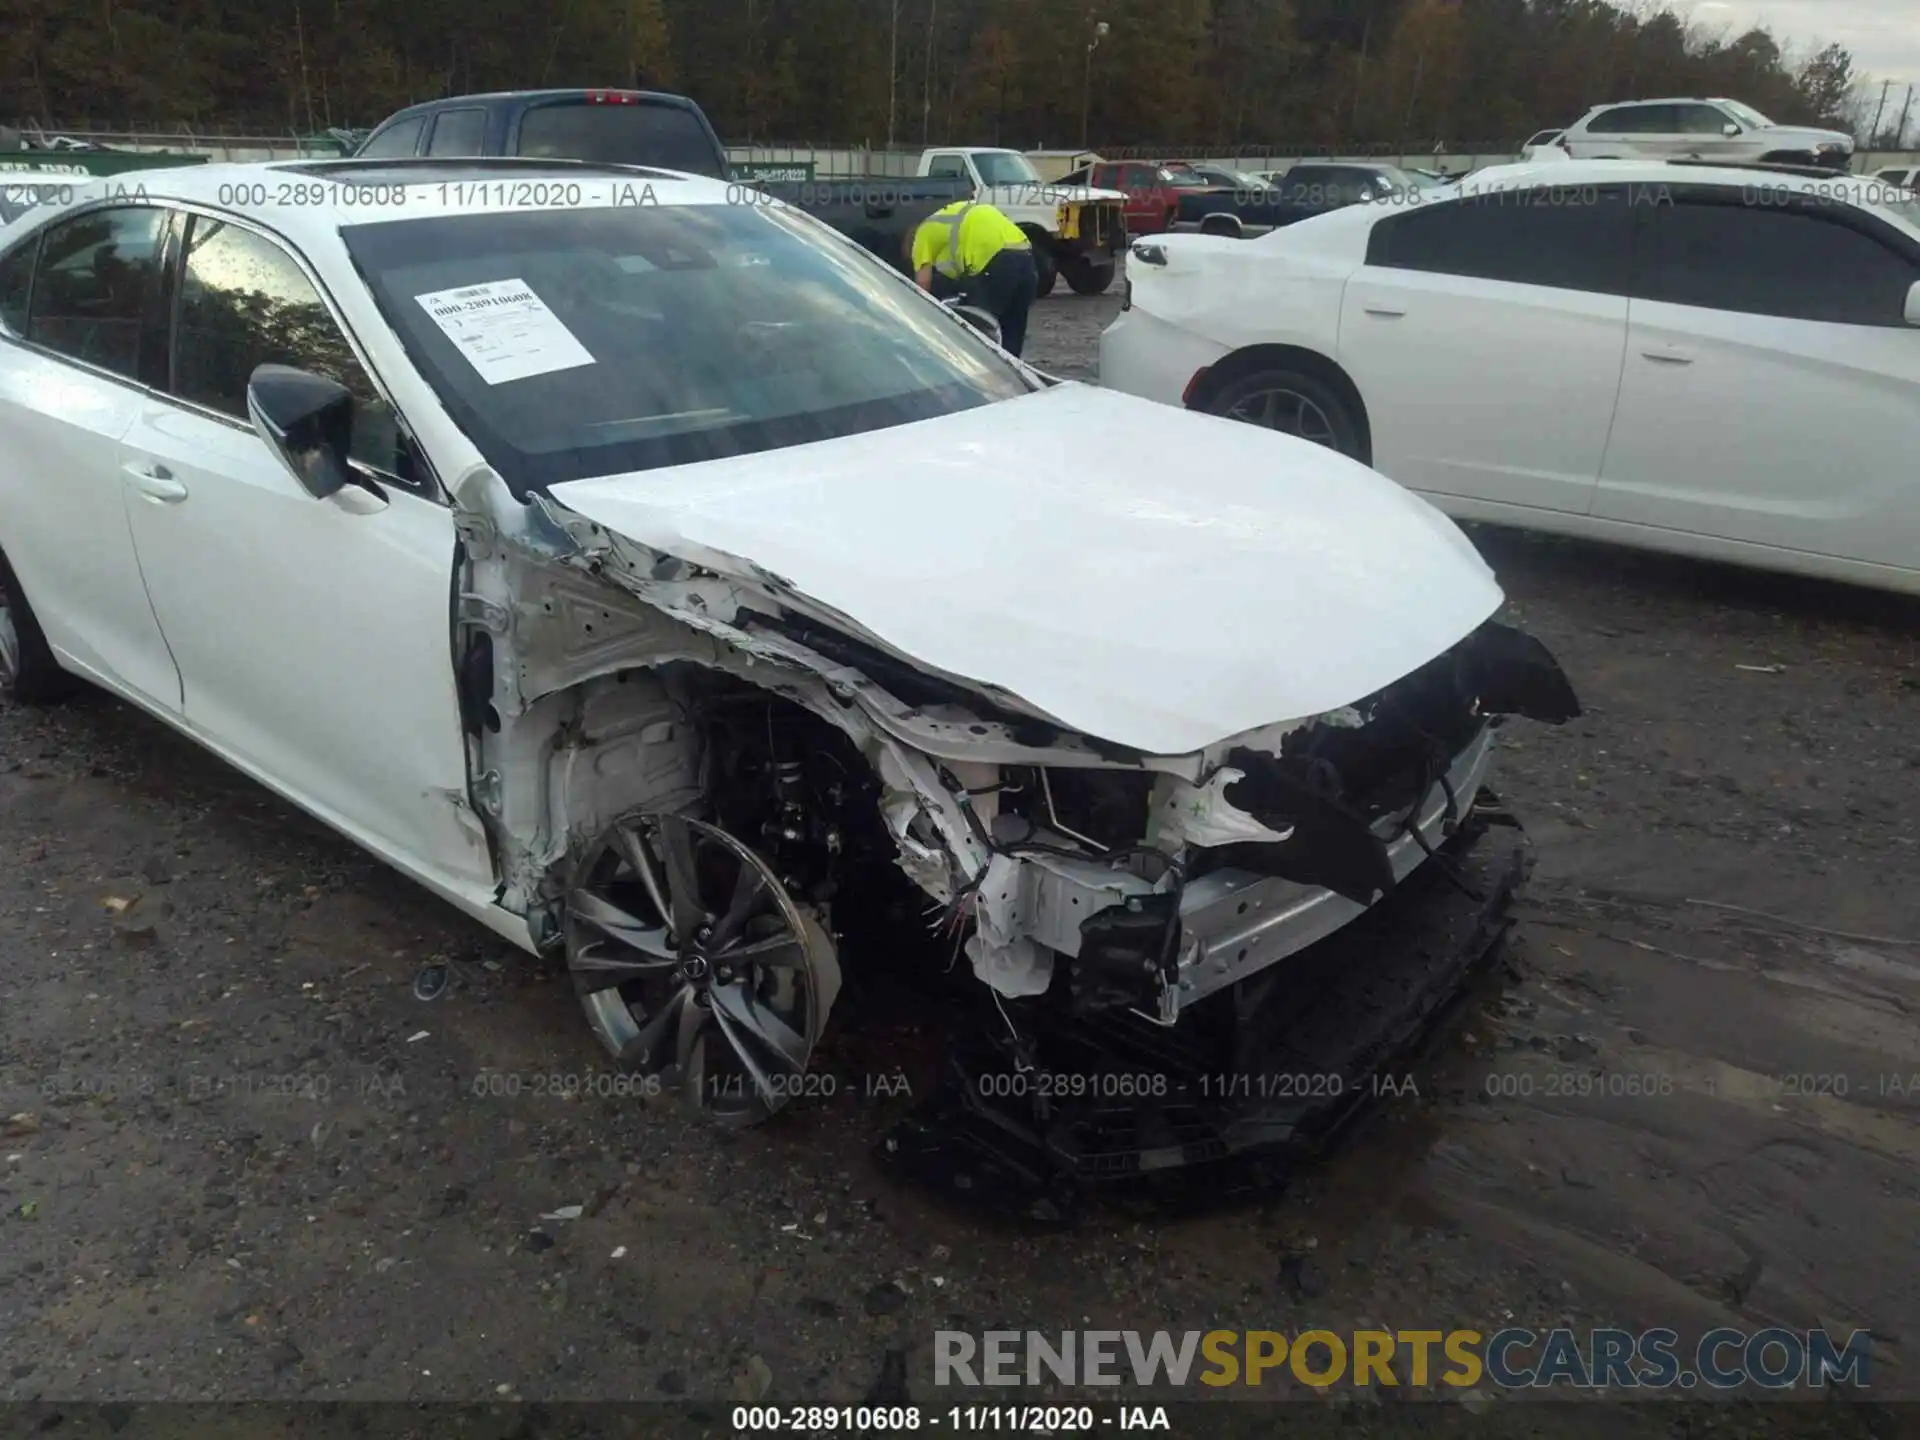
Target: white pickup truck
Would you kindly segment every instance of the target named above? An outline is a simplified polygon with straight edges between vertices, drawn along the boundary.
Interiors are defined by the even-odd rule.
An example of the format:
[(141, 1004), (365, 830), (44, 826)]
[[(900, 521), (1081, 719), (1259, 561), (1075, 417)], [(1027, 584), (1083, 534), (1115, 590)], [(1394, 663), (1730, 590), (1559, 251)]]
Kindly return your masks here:
[(1017, 150), (990, 147), (939, 147), (926, 149), (919, 160), (920, 177), (965, 180), (972, 184), (975, 198), (995, 206), (1025, 231), (1032, 242), (1039, 274), (1039, 295), (1051, 292), (1056, 276), (1063, 276), (1076, 294), (1097, 295), (1107, 291), (1115, 275), (1117, 256), (1125, 249), (1124, 193), (1044, 181), (1026, 156)]

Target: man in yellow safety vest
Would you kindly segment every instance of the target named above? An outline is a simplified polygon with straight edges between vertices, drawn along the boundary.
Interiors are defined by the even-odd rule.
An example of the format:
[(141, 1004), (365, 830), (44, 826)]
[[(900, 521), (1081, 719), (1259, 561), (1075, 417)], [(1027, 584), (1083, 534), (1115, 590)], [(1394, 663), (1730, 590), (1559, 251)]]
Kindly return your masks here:
[(1018, 357), (1023, 348), (1028, 312), (1037, 292), (1037, 272), (1030, 242), (1025, 233), (993, 205), (968, 199), (943, 207), (920, 224), (913, 238), (911, 259), (918, 285), (933, 294), (960, 295), (962, 302), (990, 312), (1000, 325), (1002, 347)]

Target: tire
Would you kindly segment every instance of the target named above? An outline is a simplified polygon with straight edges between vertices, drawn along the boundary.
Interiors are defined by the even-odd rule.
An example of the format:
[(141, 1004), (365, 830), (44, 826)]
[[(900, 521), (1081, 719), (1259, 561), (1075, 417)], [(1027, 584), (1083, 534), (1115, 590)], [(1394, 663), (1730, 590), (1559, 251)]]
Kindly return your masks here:
[(60, 668), (53, 655), (42, 630), (5, 555), (0, 552), (0, 697), (12, 702), (30, 705), (50, 704), (70, 696), (78, 686), (75, 678)]
[(1326, 446), (1352, 458), (1365, 459), (1361, 424), (1349, 401), (1322, 379), (1301, 371), (1272, 367), (1233, 379), (1205, 401), (1206, 413), (1263, 426)]
[(1117, 267), (1112, 261), (1102, 264), (1081, 257), (1074, 260), (1065, 270), (1067, 281), (1074, 293), (1084, 296), (1096, 296), (1104, 293), (1110, 288), (1115, 277)]
[(1058, 268), (1051, 239), (1048, 234), (1033, 227), (1021, 227), (1028, 237), (1034, 257), (1037, 283), (1036, 298), (1044, 298), (1054, 290)]

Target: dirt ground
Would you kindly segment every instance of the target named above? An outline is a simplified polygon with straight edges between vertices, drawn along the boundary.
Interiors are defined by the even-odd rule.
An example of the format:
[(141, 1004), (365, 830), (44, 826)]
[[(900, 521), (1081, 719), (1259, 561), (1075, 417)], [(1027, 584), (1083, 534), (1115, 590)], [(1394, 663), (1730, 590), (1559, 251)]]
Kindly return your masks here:
[[(132, 708), (94, 694), (56, 712), (0, 711), (0, 1399), (862, 1399), (901, 1350), (911, 1395), (929, 1405), (935, 1328), (1499, 1328), (1508, 1324), (1872, 1329), (1876, 1393), (1915, 1398), (1910, 1351), (1920, 1330), (1920, 608), (1886, 597), (1495, 532), (1479, 533), (1521, 623), (1554, 649), (1589, 708), (1573, 725), (1508, 729), (1495, 783), (1539, 845), (1504, 985), (1350, 1148), (1271, 1201), (1195, 1218), (1100, 1212), (1067, 1234), (1013, 1231), (884, 1178), (868, 1148), (908, 1100), (859, 1088), (739, 1136), (714, 1133), (667, 1104), (534, 1093), (539, 1076), (581, 1074), (600, 1062), (565, 984)], [(1092, 378), (1096, 340), (1116, 302), (1061, 295), (1039, 303), (1030, 357), (1056, 373)], [(416, 999), (415, 973), (435, 959), (454, 967), (447, 994)], [(1787, 1405), (1747, 1413), (1743, 1434), (1786, 1424)], [(1671, 1433), (1660, 1412), (1621, 1416), (1633, 1433)]]

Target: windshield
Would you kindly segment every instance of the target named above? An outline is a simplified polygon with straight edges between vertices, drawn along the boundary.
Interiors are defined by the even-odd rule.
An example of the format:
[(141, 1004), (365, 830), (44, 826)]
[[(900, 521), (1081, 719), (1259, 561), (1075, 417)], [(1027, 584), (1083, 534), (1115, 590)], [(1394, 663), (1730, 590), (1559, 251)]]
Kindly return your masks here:
[(1037, 171), (1027, 157), (1015, 152), (976, 152), (973, 157), (982, 183), (988, 186), (1038, 184), (1043, 183)]
[(1775, 123), (1759, 112), (1737, 101), (1720, 101), (1721, 108), (1748, 127), (1771, 127)]
[(850, 435), (956, 412), (1031, 393), (1020, 369), (959, 319), (943, 312), (882, 263), (798, 213), (772, 206), (717, 204), (537, 210), (443, 216), (344, 227), (341, 235), (388, 322), (449, 411), (515, 493), (579, 478), (691, 463)]

